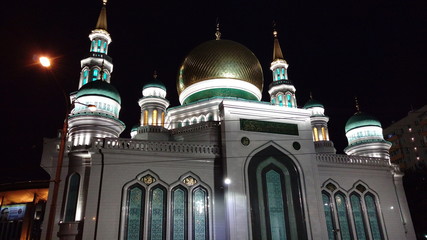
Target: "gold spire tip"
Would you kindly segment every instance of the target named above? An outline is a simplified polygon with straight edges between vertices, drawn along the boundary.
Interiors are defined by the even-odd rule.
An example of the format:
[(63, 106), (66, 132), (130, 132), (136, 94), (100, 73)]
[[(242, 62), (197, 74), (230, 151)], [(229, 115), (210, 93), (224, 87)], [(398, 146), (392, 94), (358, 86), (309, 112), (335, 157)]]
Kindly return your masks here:
[(355, 98), (355, 102), (357, 113), (361, 112), (360, 111), (360, 106), (359, 105), (357, 95)]
[(157, 78), (158, 74), (157, 76), (157, 72), (158, 71), (154, 70), (153, 77), (154, 79), (158, 79)]
[(106, 5), (108, 1), (109, 0), (101, 0), (103, 1), (103, 5)]
[(217, 18), (216, 30), (215, 37), (216, 35), (216, 40), (220, 40), (221, 39), (221, 35), (220, 28), (219, 19)]

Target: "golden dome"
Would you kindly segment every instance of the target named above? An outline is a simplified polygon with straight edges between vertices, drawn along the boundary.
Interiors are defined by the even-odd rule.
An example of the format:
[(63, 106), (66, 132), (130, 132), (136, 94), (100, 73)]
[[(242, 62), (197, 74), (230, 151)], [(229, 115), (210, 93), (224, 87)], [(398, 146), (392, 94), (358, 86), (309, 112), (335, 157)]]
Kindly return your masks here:
[[(228, 97), (239, 97), (249, 99), (260, 99), (247, 95), (259, 95), (252, 92), (262, 92), (263, 84), (263, 75), (261, 66), (255, 55), (246, 47), (236, 42), (228, 40), (212, 40), (201, 44), (191, 51), (182, 64), (178, 75), (177, 88), (179, 95), (189, 87), (197, 83), (209, 80), (224, 79), (231, 80), (235, 79), (238, 85), (251, 85), (255, 91), (250, 92), (246, 92), (240, 95), (232, 94), (228, 96), (231, 92), (229, 86), (219, 87), (220, 86), (212, 87), (217, 90), (206, 93), (206, 89), (209, 89), (209, 86), (202, 87), (205, 91), (204, 96), (199, 95), (196, 100), (193, 96), (192, 101), (199, 100), (204, 98), (215, 97), (220, 92), (219, 96)], [(193, 93), (188, 93), (185, 98), (189, 97)], [(184, 103), (187, 103), (191, 100), (188, 100)], [(227, 89), (225, 91), (219, 89)]]

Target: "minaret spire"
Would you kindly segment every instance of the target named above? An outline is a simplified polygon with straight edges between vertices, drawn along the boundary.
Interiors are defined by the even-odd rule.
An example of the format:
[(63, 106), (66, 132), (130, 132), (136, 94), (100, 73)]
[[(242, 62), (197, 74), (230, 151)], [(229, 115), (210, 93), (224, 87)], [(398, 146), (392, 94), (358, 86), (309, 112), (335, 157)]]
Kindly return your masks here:
[(273, 75), (273, 81), (269, 87), (269, 91), (271, 102), (274, 106), (275, 105), (292, 108), (296, 108), (297, 106), (296, 98), (295, 93), (296, 90), (292, 83), (288, 78), (287, 70), (288, 64), (284, 58), (279, 42), (278, 37), (278, 33), (276, 29), (276, 24), (277, 23), (273, 22), (273, 35), (274, 39), (273, 52), (273, 59), (271, 63), (270, 69)]
[(106, 8), (107, 0), (103, 0), (103, 6), (100, 13), (96, 26), (96, 29), (101, 29), (107, 31), (107, 21)]
[(273, 30), (274, 42), (273, 57), (273, 61), (278, 60), (276, 59), (284, 60), (283, 54), (282, 52), (278, 38), (278, 33), (276, 29), (276, 24), (277, 23), (273, 22)]
[(356, 95), (355, 100), (356, 113), (360, 113), (360, 106), (359, 105), (357, 96)]
[(216, 29), (216, 34), (215, 32), (216, 40), (220, 40), (221, 39), (221, 35), (220, 28), (219, 18), (217, 18)]

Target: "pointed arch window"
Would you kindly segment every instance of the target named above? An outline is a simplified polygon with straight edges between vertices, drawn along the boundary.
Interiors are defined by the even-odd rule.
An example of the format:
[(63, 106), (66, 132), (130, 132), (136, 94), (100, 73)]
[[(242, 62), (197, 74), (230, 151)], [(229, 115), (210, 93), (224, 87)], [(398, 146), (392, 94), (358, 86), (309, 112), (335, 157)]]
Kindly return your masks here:
[(187, 206), (188, 196), (187, 198), (188, 193), (187, 189), (182, 186), (177, 186), (172, 191), (172, 212), (171, 219), (172, 217), (171, 234), (173, 240), (183, 240), (187, 239)]
[(79, 190), (80, 180), (80, 175), (77, 173), (73, 173), (69, 176), (68, 181), (68, 190), (67, 195), (65, 212), (64, 221), (67, 222), (71, 222), (75, 221), (77, 206)]
[(159, 185), (151, 189), (150, 198), (150, 207), (151, 211), (150, 214), (149, 239), (154, 240), (162, 240), (166, 239), (166, 194), (167, 196), (166, 190), (163, 186)]
[(287, 105), (288, 107), (292, 107), (292, 105), (291, 94), (288, 94), (286, 95), (287, 99)]
[(279, 94), (281, 95), (278, 95), (279, 106), (283, 106), (283, 95)]
[(98, 79), (99, 70), (95, 68), (93, 71), (93, 75), (92, 80), (93, 81), (99, 80)]
[[(343, 190), (330, 182), (323, 186), (322, 195), (323, 202), (325, 206), (324, 210), (329, 239), (335, 239), (337, 234), (340, 239), (350, 239), (365, 240), (369, 239), (376, 240), (381, 240), (385, 239), (381, 224), (378, 203), (374, 194), (366, 185), (359, 184), (350, 191), (349, 195), (345, 194)], [(332, 238), (330, 232), (332, 222), (333, 227), (332, 229), (335, 233)], [(330, 202), (330, 197), (333, 193), (334, 201)], [(327, 205), (331, 205), (330, 209), (326, 208)], [(352, 229), (356, 230), (353, 233)]]
[(82, 85), (86, 84), (88, 81), (88, 76), (89, 72), (88, 69), (85, 69), (83, 72), (83, 78)]
[(274, 147), (270, 146), (254, 155), (249, 164), (248, 169), (249, 182), (250, 202), (252, 211), (251, 218), (253, 239), (266, 239), (270, 240), (281, 239), (307, 239), (301, 201), (301, 193), (298, 172), (291, 159)]
[(143, 228), (144, 211), (145, 195), (145, 189), (140, 185), (136, 184), (128, 189), (127, 193), (128, 197), (128, 201), (127, 204), (128, 208), (126, 226), (125, 225), (126, 231), (126, 240), (138, 240), (142, 238)]
[(328, 239), (331, 240), (335, 240), (335, 234), (333, 213), (332, 206), (330, 198), (330, 195), (324, 191), (322, 191), (322, 197), (324, 208), (325, 215), (327, 228), (328, 235)]
[(208, 194), (206, 190), (202, 187), (198, 187), (193, 190), (192, 198), (193, 198), (192, 204), (193, 208), (192, 210), (193, 234), (193, 239), (198, 240), (205, 240), (209, 239), (208, 226)]

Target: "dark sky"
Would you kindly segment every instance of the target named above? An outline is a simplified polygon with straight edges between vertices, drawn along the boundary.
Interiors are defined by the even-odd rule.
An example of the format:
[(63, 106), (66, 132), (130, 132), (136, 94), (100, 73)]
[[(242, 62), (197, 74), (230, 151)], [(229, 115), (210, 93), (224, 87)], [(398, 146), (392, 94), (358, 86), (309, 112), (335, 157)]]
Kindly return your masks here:
[[(264, 70), (264, 100), (268, 100), (267, 88), (272, 79), (269, 67), (272, 55), (272, 20), (277, 21), (279, 38), (284, 55), (289, 64), (289, 76), (296, 88), (298, 105), (302, 107), (312, 93), (314, 98), (324, 104), (330, 120), (329, 126), (331, 138), (340, 154), (347, 143), (344, 134), (345, 121), (355, 113), (354, 96), (358, 97), (362, 110), (379, 118), (384, 127), (405, 116), (411, 108), (416, 109), (426, 104), (427, 48), (427, 1), (423, 0), (343, 0), (321, 1), (316, 0), (245, 1), (241, 0), (219, 1), (126, 1), (110, 0), (107, 7), (108, 29), (113, 40), (109, 48), (109, 55), (113, 58), (114, 68), (111, 82), (122, 95), (122, 108), (120, 119), (126, 123), (127, 128), (121, 137), (129, 137), (129, 128), (138, 122), (140, 110), (137, 104), (144, 82), (151, 80), (153, 71), (157, 70), (160, 79), (168, 86), (168, 98), (173, 106), (179, 105), (175, 86), (176, 76), (180, 64), (189, 51), (201, 43), (214, 38), (216, 18), (220, 18), (222, 38), (237, 41), (252, 50), (258, 58)], [(64, 120), (65, 106), (61, 88), (68, 94), (77, 90), (81, 59), (87, 56), (90, 44), (88, 35), (95, 26), (101, 6), (101, 0), (50, 1), (46, 0), (34, 1), (25, 0), (3, 3), (0, 12), (1, 50), (2, 57), (0, 61), (3, 85), (0, 91), (2, 115), (1, 125), (5, 134), (2, 143), (2, 172), (0, 180), (8, 182), (29, 179), (46, 178), (38, 166), (41, 158), (43, 137), (55, 137)], [(34, 58), (45, 53), (56, 58), (51, 74), (34, 63)]]

